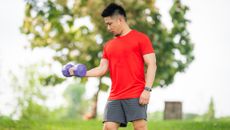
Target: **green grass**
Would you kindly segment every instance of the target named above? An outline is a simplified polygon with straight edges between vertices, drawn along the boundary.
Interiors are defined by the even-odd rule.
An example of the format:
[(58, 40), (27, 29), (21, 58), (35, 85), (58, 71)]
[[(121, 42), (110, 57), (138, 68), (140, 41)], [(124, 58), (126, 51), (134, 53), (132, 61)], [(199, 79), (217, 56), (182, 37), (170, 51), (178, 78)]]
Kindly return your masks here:
[[(79, 120), (73, 120), (53, 121), (25, 121), (27, 120), (21, 121), (1, 120), (0, 121), (0, 130), (102, 130), (102, 122), (98, 120), (85, 121)], [(148, 121), (148, 126), (149, 130), (230, 130), (230, 121), (218, 121), (204, 122), (184, 121)], [(120, 128), (120, 130), (133, 130), (131, 122), (130, 124), (129, 122), (128, 127), (124, 128)]]

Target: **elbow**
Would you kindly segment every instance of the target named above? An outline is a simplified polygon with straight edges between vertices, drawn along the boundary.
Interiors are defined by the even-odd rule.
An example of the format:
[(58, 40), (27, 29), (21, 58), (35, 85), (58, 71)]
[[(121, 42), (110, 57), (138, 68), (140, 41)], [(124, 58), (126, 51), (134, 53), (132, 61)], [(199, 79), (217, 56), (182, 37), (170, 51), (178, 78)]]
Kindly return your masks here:
[(157, 70), (157, 64), (155, 62), (153, 65), (155, 70)]
[(154, 67), (154, 72), (155, 74), (157, 70), (157, 66), (155, 62)]

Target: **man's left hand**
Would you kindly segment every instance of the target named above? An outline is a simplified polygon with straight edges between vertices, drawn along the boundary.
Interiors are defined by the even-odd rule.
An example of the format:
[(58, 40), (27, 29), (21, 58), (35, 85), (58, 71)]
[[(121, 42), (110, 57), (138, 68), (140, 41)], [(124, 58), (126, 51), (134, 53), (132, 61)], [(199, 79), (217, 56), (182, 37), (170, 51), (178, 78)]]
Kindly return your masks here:
[(148, 104), (150, 99), (150, 92), (145, 90), (144, 89), (141, 95), (139, 100), (139, 104), (144, 105)]

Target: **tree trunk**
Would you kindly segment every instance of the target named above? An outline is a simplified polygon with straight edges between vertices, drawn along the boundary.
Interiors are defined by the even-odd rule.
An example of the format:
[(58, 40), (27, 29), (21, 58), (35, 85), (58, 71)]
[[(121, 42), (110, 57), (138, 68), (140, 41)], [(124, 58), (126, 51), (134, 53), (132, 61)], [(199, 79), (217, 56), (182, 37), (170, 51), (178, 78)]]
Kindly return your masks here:
[(99, 78), (99, 83), (97, 92), (95, 93), (92, 99), (92, 103), (91, 110), (92, 108), (91, 112), (84, 115), (84, 119), (86, 120), (95, 119), (97, 116), (97, 107), (98, 97), (100, 90), (101, 82), (101, 78)]

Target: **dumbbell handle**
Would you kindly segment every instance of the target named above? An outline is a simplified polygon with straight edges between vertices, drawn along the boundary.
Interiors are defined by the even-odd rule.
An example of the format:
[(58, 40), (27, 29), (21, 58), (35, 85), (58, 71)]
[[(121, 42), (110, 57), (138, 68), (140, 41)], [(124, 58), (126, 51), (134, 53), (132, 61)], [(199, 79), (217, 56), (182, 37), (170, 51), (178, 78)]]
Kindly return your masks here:
[(64, 76), (68, 77), (75, 76), (80, 77), (84, 77), (86, 75), (87, 69), (85, 65), (84, 64), (80, 64), (74, 65), (68, 64), (63, 68), (62, 72)]
[[(76, 66), (75, 64), (73, 71), (74, 71), (74, 75), (78, 77), (84, 77), (86, 75), (87, 69), (85, 65), (83, 64), (77, 64)], [(71, 70), (71, 75), (72, 73), (72, 68)]]

